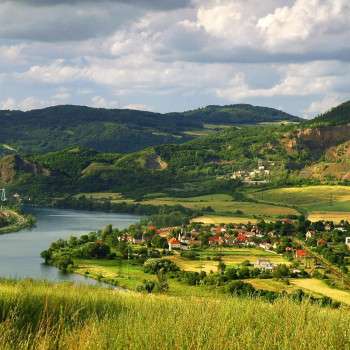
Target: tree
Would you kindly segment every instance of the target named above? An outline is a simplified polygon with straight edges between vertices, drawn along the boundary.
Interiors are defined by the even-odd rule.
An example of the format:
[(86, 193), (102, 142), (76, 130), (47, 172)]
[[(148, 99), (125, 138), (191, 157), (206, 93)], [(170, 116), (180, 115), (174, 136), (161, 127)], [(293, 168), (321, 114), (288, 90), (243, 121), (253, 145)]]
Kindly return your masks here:
[(160, 269), (157, 275), (158, 283), (160, 292), (164, 292), (168, 291), (169, 287), (168, 280), (167, 282), (167, 277), (165, 271), (162, 269)]
[(226, 267), (226, 265), (223, 261), (219, 261), (218, 266), (218, 272), (221, 272), (219, 273), (224, 274)]

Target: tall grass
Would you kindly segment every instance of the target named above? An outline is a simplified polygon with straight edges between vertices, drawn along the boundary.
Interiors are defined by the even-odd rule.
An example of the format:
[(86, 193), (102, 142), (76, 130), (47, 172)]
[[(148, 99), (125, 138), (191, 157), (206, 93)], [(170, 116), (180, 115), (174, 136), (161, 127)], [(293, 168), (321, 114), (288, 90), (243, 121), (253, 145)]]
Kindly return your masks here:
[(257, 300), (233, 298), (208, 299), (200, 298), (177, 298), (159, 295), (145, 295), (107, 290), (84, 286), (74, 286), (67, 284), (49, 284), (42, 282), (23, 281), (19, 282), (1, 281), (0, 286), (0, 349), (80, 349), (214, 349), (279, 349), (350, 349), (350, 312), (346, 309), (334, 310), (310, 305), (306, 303), (299, 305), (287, 300), (281, 300), (274, 304), (270, 304)]

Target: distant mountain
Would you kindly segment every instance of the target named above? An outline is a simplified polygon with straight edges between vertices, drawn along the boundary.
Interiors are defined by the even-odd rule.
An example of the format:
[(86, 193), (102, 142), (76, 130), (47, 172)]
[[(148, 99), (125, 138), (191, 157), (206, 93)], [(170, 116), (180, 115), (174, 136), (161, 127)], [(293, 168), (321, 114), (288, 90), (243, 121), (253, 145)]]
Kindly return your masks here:
[(25, 112), (17, 111), (0, 111), (0, 155), (16, 152), (27, 154), (42, 153), (60, 150), (67, 147), (82, 146), (102, 152), (131, 152), (140, 150), (146, 147), (170, 143), (180, 144), (190, 140), (197, 135), (194, 131), (202, 131), (209, 132), (213, 129), (206, 129), (206, 124), (211, 124), (219, 128), (223, 125), (267, 123), (280, 121), (299, 122), (301, 119), (278, 110), (264, 107), (258, 107), (249, 105), (211, 106), (187, 112), (162, 114), (143, 111), (129, 110), (92, 108), (83, 106), (63, 105)]
[[(271, 181), (273, 185), (299, 184), (313, 182), (338, 181), (345, 182), (350, 181), (350, 125), (347, 121), (347, 103), (335, 108), (325, 115), (310, 122), (273, 124), (255, 126), (249, 125), (242, 125), (225, 128), (220, 131), (179, 144), (161, 144), (126, 154), (113, 152), (99, 152), (92, 148), (72, 147), (59, 151), (23, 157), (8, 156), (0, 160), (0, 184), (33, 195), (37, 198), (42, 196), (57, 197), (66, 194), (107, 191), (122, 193), (140, 198), (147, 193), (167, 193), (171, 195), (184, 196), (225, 191), (231, 193), (232, 187), (237, 185), (237, 180), (248, 181), (254, 179)], [(172, 125), (180, 133), (187, 128), (186, 119), (203, 122), (206, 117), (183, 115), (164, 115), (156, 116), (152, 113), (143, 115), (144, 118), (161, 118), (179, 121), (180, 125)], [(224, 121), (227, 125), (228, 116)], [(64, 133), (67, 129), (62, 128)]]
[(237, 104), (235, 105), (220, 106), (212, 105), (191, 111), (184, 112), (183, 115), (197, 120), (201, 120), (203, 123), (214, 124), (251, 124), (286, 121), (289, 122), (301, 122), (302, 119), (279, 110), (266, 107), (260, 107), (247, 104)]

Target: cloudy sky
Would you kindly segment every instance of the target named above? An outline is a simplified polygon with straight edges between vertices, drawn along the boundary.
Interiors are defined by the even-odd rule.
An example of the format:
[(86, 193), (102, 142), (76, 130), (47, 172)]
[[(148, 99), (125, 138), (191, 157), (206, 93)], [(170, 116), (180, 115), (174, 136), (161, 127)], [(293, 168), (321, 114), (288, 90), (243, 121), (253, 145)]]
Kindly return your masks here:
[(100, 107), (145, 109), (162, 112), (187, 110), (210, 104), (251, 103), (279, 108), (297, 115), (310, 117), (350, 98), (350, 0), (53, 0), (0, 0), (0, 109), (19, 109), (26, 110), (56, 104), (81, 104)]

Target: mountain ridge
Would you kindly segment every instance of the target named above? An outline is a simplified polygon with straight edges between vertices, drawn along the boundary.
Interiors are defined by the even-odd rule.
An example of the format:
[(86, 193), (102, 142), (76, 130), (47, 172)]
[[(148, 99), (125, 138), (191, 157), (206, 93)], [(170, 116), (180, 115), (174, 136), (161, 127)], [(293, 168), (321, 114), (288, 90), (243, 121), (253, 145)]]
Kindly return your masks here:
[[(195, 131), (199, 131), (199, 134), (212, 132), (214, 128), (219, 128), (223, 125), (235, 125), (239, 123), (254, 124), (262, 122), (290, 121), (299, 123), (301, 119), (276, 109), (247, 105), (218, 106), (205, 108), (183, 113), (168, 113), (164, 114), (151, 112), (126, 109), (108, 109), (69, 105), (60, 105), (39, 109), (35, 109), (27, 112), (6, 110), (0, 111), (0, 120), (2, 127), (0, 131), (0, 141), (8, 147), (0, 147), (3, 154), (11, 152), (11, 148), (23, 154), (53, 152), (68, 147), (78, 146), (92, 148), (101, 152), (120, 152), (125, 153), (137, 151), (150, 146), (172, 143), (184, 143), (196, 137)], [(206, 128), (206, 123), (215, 124), (210, 128)]]

